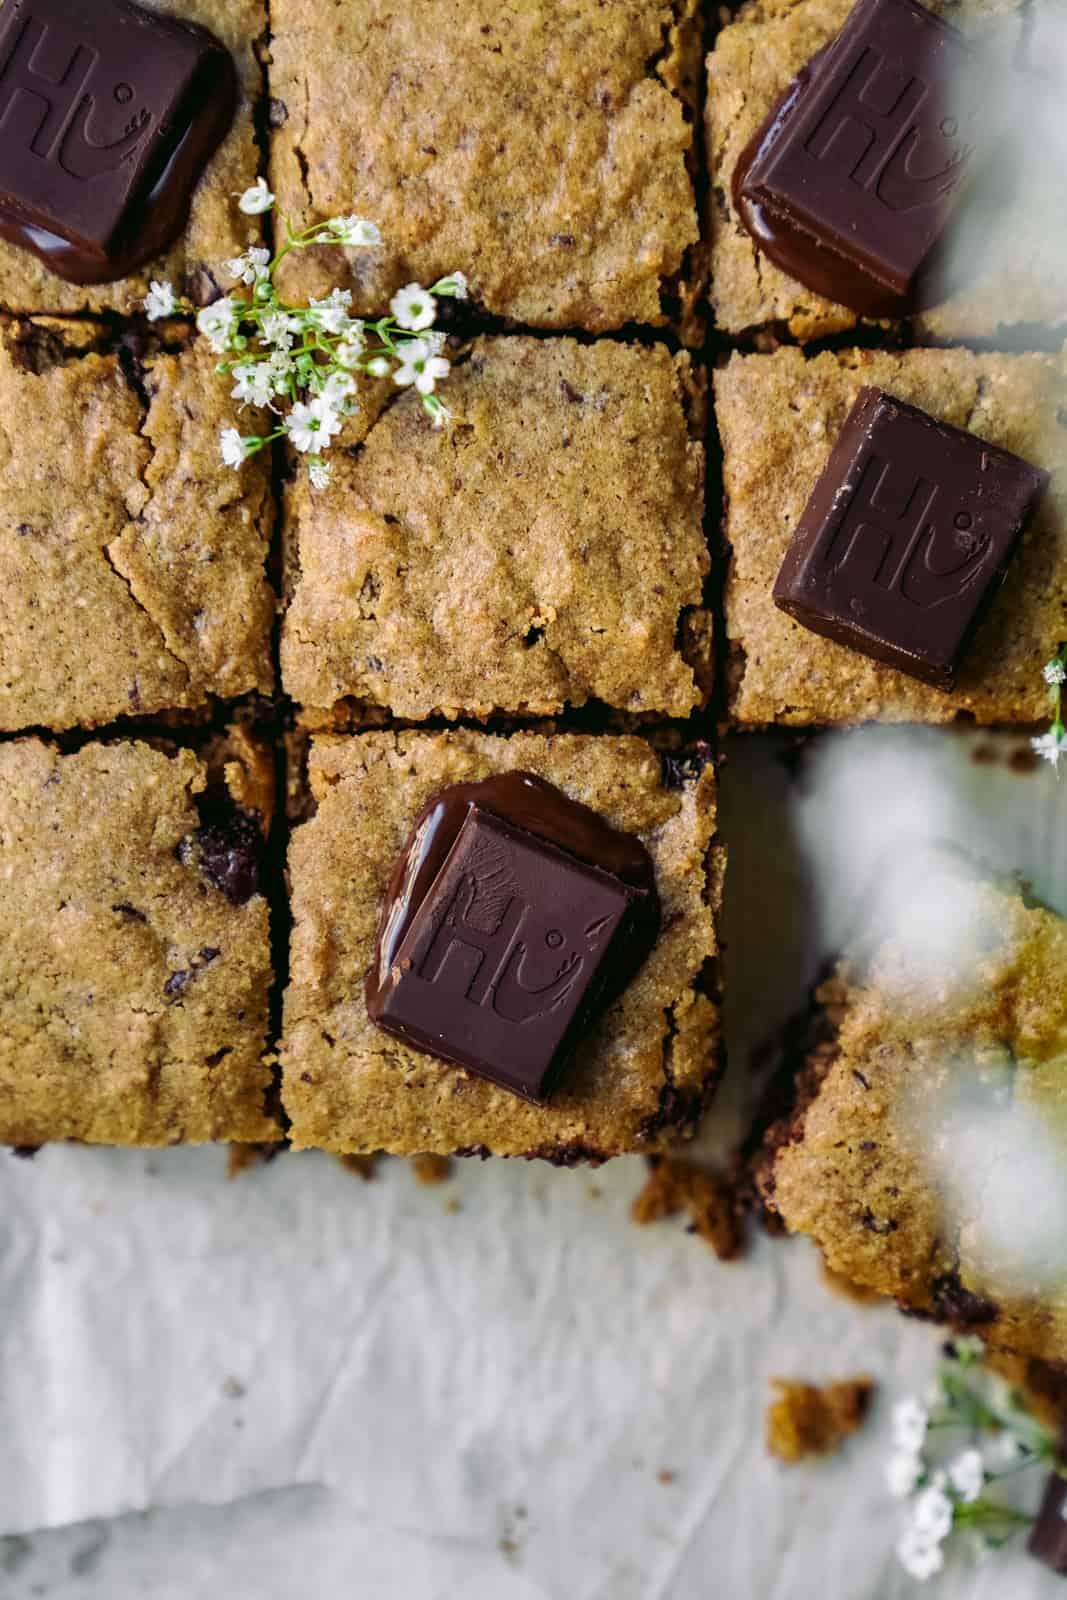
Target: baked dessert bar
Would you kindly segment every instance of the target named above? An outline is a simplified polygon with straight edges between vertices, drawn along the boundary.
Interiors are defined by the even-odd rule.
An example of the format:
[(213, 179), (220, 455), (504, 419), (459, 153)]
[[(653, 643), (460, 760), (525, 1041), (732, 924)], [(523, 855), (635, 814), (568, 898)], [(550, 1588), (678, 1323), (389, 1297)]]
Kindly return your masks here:
[(219, 458), (218, 433), (232, 406), (204, 340), (139, 358), (136, 342), (122, 342), (101, 324), (36, 320), (0, 324), (0, 662), (0, 729), (92, 727), (120, 717), (204, 706), (212, 698), (271, 688), (270, 629), (275, 604), (264, 571), (273, 512), (265, 461), (250, 461), (238, 478)]
[[(316, 814), (293, 834), (289, 862), (294, 923), (282, 1049), (284, 1101), (294, 1145), (338, 1151), (539, 1156), (563, 1164), (655, 1148), (694, 1125), (717, 1065), (716, 918), (723, 862), (715, 837), (715, 789), (712, 767), (673, 761), (666, 766), (646, 741), (630, 737), (519, 733), (506, 738), (459, 730), (442, 734), (380, 733), (315, 739), (310, 756), (310, 782)], [(378, 1029), (369, 1017), (363, 987), (374, 957), (380, 910), (396, 862), (416, 816), (429, 799), (450, 786), (521, 770), (545, 780), (643, 842), (652, 856), (663, 915), (661, 936), (635, 977), (584, 1039), (547, 1105), (534, 1105), (485, 1080), (414, 1049)]]
[(277, 1122), (264, 1108), (273, 1073), (264, 1061), (271, 966), (267, 902), (257, 884), (260, 831), (270, 805), (269, 776), (241, 739), (202, 751), (154, 748), (142, 742), (88, 743), (70, 754), (36, 738), (0, 744), (0, 870), (4, 899), (0, 949), (0, 1142), (26, 1147), (63, 1139), (119, 1144), (160, 1145), (218, 1140), (270, 1141), (281, 1137)]
[[(715, 378), (716, 407), (723, 448), (729, 571), (725, 594), (730, 712), (739, 724), (828, 724), (867, 720), (945, 722), (964, 713), (980, 723), (1035, 723), (1045, 716), (1048, 692), (1040, 671), (1063, 641), (1067, 611), (1067, 427), (1067, 368), (1063, 356), (974, 354), (961, 350), (915, 350), (900, 354), (852, 350), (808, 359), (793, 347), (768, 356), (734, 356)], [(813, 634), (774, 606), (773, 588), (809, 498), (857, 395), (868, 385), (1010, 451), (1051, 474), (1051, 486), (1024, 531), (1004, 582), (970, 646), (951, 692), (928, 686), (840, 644)]]
[[(209, 162), (195, 190), (189, 220), (175, 246), (115, 282), (89, 285), (64, 281), (24, 249), (0, 239), (0, 311), (67, 315), (89, 311), (128, 314), (139, 312), (152, 279), (168, 280), (197, 304), (206, 305), (231, 285), (224, 264), (260, 237), (258, 222), (238, 210), (235, 197), (254, 183), (261, 161), (256, 127), (266, 97), (262, 58), (267, 32), (267, 0), (137, 0), (145, 8), (208, 29), (232, 54), (239, 80), (239, 102), (230, 129)], [(23, 60), (19, 68), (64, 74), (63, 54), (69, 55), (71, 37), (44, 41), (41, 57)], [(138, 97), (150, 77), (146, 69), (143, 82), (115, 84), (116, 99), (136, 114), (140, 104)], [(52, 118), (63, 113), (63, 93), (77, 85), (77, 73), (68, 69), (52, 95)], [(90, 30), (81, 47), (95, 50), (102, 40)], [(37, 107), (44, 113), (40, 82), (31, 85)], [(32, 123), (22, 122), (13, 130), (33, 133)], [(95, 123), (90, 133), (98, 139)]]
[(548, 714), (595, 699), (627, 712), (683, 716), (704, 702), (710, 684), (710, 621), (702, 600), (708, 557), (703, 527), (702, 404), (687, 355), (608, 341), (582, 345), (571, 339), (485, 338), (452, 370), (447, 399), (455, 421), (444, 432), (432, 429), (411, 390), (388, 407), (350, 454), (336, 453), (331, 486), (316, 492), (301, 473), (289, 491), (287, 529), (293, 571), (282, 645), (283, 682), (288, 692), (305, 706), (328, 709), (345, 700), (387, 708), (402, 718)]
[(1007, 888), (934, 863), (924, 883), (931, 896), (943, 889), (960, 933), (956, 958), (932, 951), (925, 936), (891, 936), (858, 973), (846, 969), (820, 986), (791, 1110), (769, 1130), (757, 1165), (763, 1201), (791, 1230), (812, 1235), (834, 1273), (898, 1300), (905, 1308), (969, 1328), (996, 1346), (1049, 1360), (1061, 1360), (1067, 1331), (1067, 1283), (1062, 1262), (1061, 1196), (1049, 1189), (1048, 1176), (1061, 1165), (1067, 1110), (1063, 1073), (1067, 1042), (1067, 922)]
[(699, 235), (690, 168), (695, 143), (691, 112), (699, 63), (699, 8), (695, 0), (582, 0), (501, 7), (495, 0), (425, 0), (416, 8), (365, 0), (325, 7), (316, 0), (276, 0), (271, 9), (272, 187), (296, 228), (355, 211), (380, 225), (385, 243), (371, 255), (316, 254), (289, 262), (281, 279), (290, 295), (324, 295), (338, 282), (353, 288), (358, 312), (381, 314), (396, 291), (414, 278), (426, 285), (458, 269), (467, 273), (473, 297), (491, 312), (528, 326), (606, 331), (630, 322), (663, 324), (671, 298), (689, 301), (694, 288), (674, 283)]
[[(835, 39), (852, 10), (854, 0), (753, 0), (719, 33), (708, 60), (707, 133), (710, 176), (711, 304), (720, 329), (735, 335), (770, 324), (782, 324), (799, 340), (821, 337), (856, 325), (856, 313), (813, 292), (768, 260), (739, 220), (732, 190), (735, 168), (759, 129), (800, 72)], [(979, 202), (963, 213), (954, 231), (958, 263), (981, 262), (980, 272), (955, 277), (946, 298), (918, 315), (919, 330), (942, 341), (999, 337), (1006, 329), (1037, 323), (1056, 328), (1067, 324), (1067, 301), (1058, 264), (1058, 240), (1046, 221), (1060, 184), (1053, 161), (1043, 163), (1032, 149), (1025, 164), (1015, 169), (1010, 189), (983, 187)], [(1013, 0), (930, 6), (971, 36), (996, 28), (1000, 56), (1008, 59), (1019, 40), (1033, 71), (1040, 66), (1040, 44), (1025, 45), (1023, 8)], [(1021, 107), (1010, 102), (1015, 121)]]

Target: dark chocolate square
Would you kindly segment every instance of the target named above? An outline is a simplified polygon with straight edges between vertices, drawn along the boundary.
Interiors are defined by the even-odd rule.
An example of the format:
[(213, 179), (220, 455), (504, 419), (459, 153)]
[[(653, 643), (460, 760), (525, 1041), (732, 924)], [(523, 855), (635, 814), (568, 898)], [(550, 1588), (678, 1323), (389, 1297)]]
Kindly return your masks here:
[[(834, 269), (819, 257), (831, 251), (869, 282), (869, 295), (886, 294), (886, 311), (895, 299), (910, 301), (972, 167), (980, 107), (974, 57), (962, 37), (913, 0), (860, 0), (834, 43), (811, 66), (802, 87), (783, 104), (741, 183), (742, 196), (767, 212), (770, 234), (792, 229), (794, 254), (810, 255), (822, 281)], [(806, 250), (798, 242), (806, 234), (811, 242)]]
[(961, 657), (988, 604), (1003, 579), (1028, 514), (1048, 485), (1048, 474), (1007, 451), (937, 420), (875, 388), (862, 389), (807, 505), (775, 585), (774, 602), (808, 628), (940, 688), (950, 690)]
[(476, 806), (472, 806), (446, 861), (416, 915), (395, 959), (400, 979), (389, 987), (375, 1021), (407, 1042), (467, 1068), (534, 1102), (543, 1103), (576, 1035), (586, 1023), (601, 989), (613, 944), (629, 925), (629, 911), (640, 893), (608, 873), (584, 863)]
[[(0, 211), (8, 228), (38, 229), (104, 265), (115, 253), (135, 211), (181, 146), (181, 155), (162, 201), (172, 217), (185, 204), (202, 166), (233, 112), (233, 67), (225, 51), (205, 29), (148, 10), (130, 0), (8, 0), (0, 13)], [(46, 243), (31, 235), (22, 241), (49, 259)]]

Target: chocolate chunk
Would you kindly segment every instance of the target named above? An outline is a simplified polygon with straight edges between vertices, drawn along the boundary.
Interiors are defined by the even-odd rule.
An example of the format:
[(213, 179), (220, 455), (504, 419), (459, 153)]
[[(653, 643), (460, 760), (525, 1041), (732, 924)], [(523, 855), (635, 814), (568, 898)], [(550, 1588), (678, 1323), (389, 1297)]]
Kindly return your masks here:
[(1001, 1310), (995, 1302), (968, 1289), (963, 1284), (956, 1269), (936, 1277), (930, 1285), (931, 1302), (938, 1317), (963, 1328), (986, 1326), (997, 1319)]
[(944, 423), (878, 390), (862, 389), (806, 507), (774, 588), (774, 602), (808, 628), (941, 689), (951, 689), (961, 657), (1004, 575), (1027, 517), (1047, 487), (1048, 474), (1000, 448)]
[(733, 176), (734, 202), (743, 224), (774, 263), (817, 293), (871, 317), (900, 314), (937, 294), (929, 283), (939, 242), (956, 211), (974, 167), (982, 101), (976, 57), (958, 33), (913, 0), (860, 0), (836, 40), (802, 71), (743, 153)]
[[(1067, 1479), (1058, 1470), (1051, 1473), (1047, 1482), (1041, 1507), (1031, 1530), (1027, 1546), (1029, 1553), (1058, 1574), (1067, 1576)], [(1067, 1461), (1067, 1429), (1059, 1442), (1059, 1456), (1062, 1461)]]
[(236, 73), (230, 55), (208, 31), (125, 0), (7, 0), (0, 15), (0, 235), (36, 254), (55, 274), (83, 285), (116, 280), (168, 246), (186, 223), (193, 188), (232, 121), (237, 95)]
[(195, 834), (197, 844), (196, 863), (207, 878), (234, 906), (243, 904), (260, 891), (264, 842), (257, 820), (247, 813), (233, 808), (205, 807), (205, 821)]
[(706, 741), (698, 740), (679, 752), (666, 752), (661, 757), (664, 788), (680, 789), (687, 783), (696, 779), (713, 758), (712, 748)]
[(535, 777), (511, 772), (482, 783), (454, 787), (435, 798), (420, 816), (394, 874), (380, 924), (377, 960), (367, 983), (367, 1009), (373, 1021), (411, 1046), (467, 1068), (532, 1102), (546, 1101), (575, 1042), (597, 1013), (621, 992), (649, 951), (659, 930), (660, 914), (650, 859), (641, 844)]

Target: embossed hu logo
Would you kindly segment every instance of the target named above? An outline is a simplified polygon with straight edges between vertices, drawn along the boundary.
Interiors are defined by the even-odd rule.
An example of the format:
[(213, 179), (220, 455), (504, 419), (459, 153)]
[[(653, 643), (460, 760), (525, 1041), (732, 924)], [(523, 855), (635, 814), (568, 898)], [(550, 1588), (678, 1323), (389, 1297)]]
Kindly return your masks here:
[(989, 536), (975, 533), (971, 512), (960, 509), (951, 518), (951, 526), (941, 526), (947, 512), (937, 522), (933, 519), (941, 491), (923, 476), (912, 478), (905, 469), (872, 454), (866, 461), (859, 484), (826, 549), (825, 560), (834, 571), (842, 572), (858, 596), (866, 585), (890, 591), (918, 608), (929, 609), (954, 601), (980, 580), (993, 545)]
[[(587, 951), (572, 949), (566, 934), (522, 899), (506, 891), (502, 897), (491, 882), (480, 885), (474, 875), (465, 875), (458, 885), (417, 971), (420, 978), (442, 987), (455, 986), (468, 1001), (478, 1006), (489, 1005), (503, 1020), (521, 1025), (545, 1016), (566, 999), (581, 976), (589, 952), (595, 950), (611, 918), (599, 918), (584, 929)], [(457, 945), (478, 953), (480, 959), (473, 979), (467, 962), (447, 960)], [(543, 981), (546, 961), (550, 970), (547, 981)]]
[(854, 67), (804, 145), (809, 154), (878, 199), (889, 211), (908, 211), (941, 200), (958, 182), (971, 148), (959, 140), (958, 120), (935, 105), (930, 86), (917, 76), (886, 63), (881, 53), (870, 46), (863, 48)]
[(98, 51), (55, 23), (40, 22), (30, 10), (13, 32), (0, 69), (0, 132), (6, 141), (18, 141), (27, 152), (43, 161), (56, 164), (72, 179), (86, 181), (117, 170), (134, 156), (144, 140), (154, 117), (145, 106), (134, 107), (136, 89), (126, 81), (107, 85), (106, 93), (127, 115), (120, 137), (99, 139), (93, 135), (101, 98), (93, 86), (101, 59)]

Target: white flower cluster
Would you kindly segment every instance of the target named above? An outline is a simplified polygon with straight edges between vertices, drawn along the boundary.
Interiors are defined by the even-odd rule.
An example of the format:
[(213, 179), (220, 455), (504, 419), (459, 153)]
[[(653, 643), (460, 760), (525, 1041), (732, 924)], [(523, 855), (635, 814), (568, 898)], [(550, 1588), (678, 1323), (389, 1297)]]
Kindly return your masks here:
[(1051, 729), (1045, 734), (1031, 738), (1031, 745), (1035, 753), (1050, 763), (1057, 770), (1060, 759), (1067, 755), (1067, 729), (1060, 727)]
[[(986, 1494), (1001, 1476), (1031, 1462), (1050, 1462), (1054, 1457), (1054, 1442), (1047, 1430), (1026, 1411), (1012, 1389), (1000, 1378), (988, 1378), (978, 1367), (980, 1347), (959, 1339), (953, 1363), (944, 1365), (926, 1406), (911, 1397), (895, 1404), (892, 1414), (893, 1452), (886, 1466), (886, 1483), (893, 1497), (908, 1501), (907, 1518), (895, 1547), (900, 1562), (912, 1577), (925, 1582), (945, 1565), (945, 1541), (957, 1531), (967, 1530), (976, 1555), (986, 1554), (1031, 1520), (1008, 1504)], [(926, 1458), (931, 1427), (957, 1434), (965, 1429), (972, 1440), (935, 1467)], [(984, 1431), (989, 1436), (981, 1449), (973, 1438)]]
[(1045, 734), (1032, 738), (1031, 743), (1035, 752), (1057, 769), (1061, 758), (1067, 755), (1067, 730), (1063, 718), (1063, 702), (1064, 686), (1067, 681), (1067, 646), (1044, 665), (1042, 676), (1049, 689), (1049, 696), (1052, 709), (1052, 721), (1049, 729)]
[(944, 1566), (944, 1542), (953, 1530), (957, 1505), (973, 1504), (980, 1498), (986, 1480), (984, 1460), (979, 1450), (972, 1447), (965, 1449), (944, 1468), (929, 1473), (922, 1458), (929, 1424), (929, 1411), (912, 1398), (895, 1405), (892, 1418), (895, 1449), (887, 1465), (886, 1480), (891, 1493), (898, 1498), (912, 1496), (910, 1514), (897, 1544), (897, 1556), (910, 1575), (921, 1581), (932, 1576)]
[[(332, 218), (296, 234), (285, 220), (285, 239), (275, 255), (255, 244), (227, 264), (231, 277), (248, 292), (233, 291), (197, 313), (197, 327), (221, 360), (217, 371), (233, 379), (232, 398), (241, 406), (274, 411), (278, 423), (269, 433), (245, 435), (235, 426), (223, 429), (219, 443), (224, 464), (235, 468), (278, 438), (284, 438), (307, 459), (312, 486), (323, 489), (330, 481), (330, 465), (322, 457), (356, 408), (356, 375), (360, 373), (415, 389), (433, 426), (442, 427), (451, 415), (436, 393), (438, 383), (449, 376), (450, 363), (444, 354), (448, 336), (434, 330), (440, 297), (464, 299), (469, 291), (463, 273), (451, 273), (427, 289), (412, 282), (392, 298), (389, 315), (371, 323), (351, 315), (352, 293), (339, 288), (301, 308), (281, 302), (273, 282), (279, 265), (290, 253), (321, 245), (371, 249), (381, 243), (381, 233), (373, 222), (354, 215)], [(153, 321), (192, 309), (169, 284), (152, 281), (145, 303), (146, 316)], [(263, 177), (238, 200), (242, 212), (258, 216), (272, 210), (276, 200)]]

